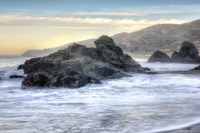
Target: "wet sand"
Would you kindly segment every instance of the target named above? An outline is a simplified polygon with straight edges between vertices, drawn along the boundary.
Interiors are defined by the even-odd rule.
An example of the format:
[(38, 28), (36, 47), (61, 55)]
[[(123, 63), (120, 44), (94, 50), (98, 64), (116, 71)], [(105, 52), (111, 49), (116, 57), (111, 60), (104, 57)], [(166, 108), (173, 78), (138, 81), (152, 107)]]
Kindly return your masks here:
[(200, 133), (200, 124), (196, 124), (185, 128), (175, 130), (169, 131), (159, 132), (162, 133)]
[[(198, 124), (197, 124), (183, 128), (173, 130), (169, 131), (157, 132), (154, 133), (200, 133), (200, 123)], [(200, 74), (200, 70), (191, 70), (187, 71), (161, 71), (157, 73), (159, 74)]]

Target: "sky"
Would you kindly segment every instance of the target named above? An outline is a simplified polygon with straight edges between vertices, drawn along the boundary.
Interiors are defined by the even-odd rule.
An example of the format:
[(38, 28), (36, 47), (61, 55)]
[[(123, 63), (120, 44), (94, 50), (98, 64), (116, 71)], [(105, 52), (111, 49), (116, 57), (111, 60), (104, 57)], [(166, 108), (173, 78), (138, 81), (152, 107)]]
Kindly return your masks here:
[(111, 36), (117, 33), (124, 32), (133, 32), (152, 25), (159, 24), (167, 24), (165, 23), (179, 24), (189, 22), (200, 18), (200, 0), (0, 0), (0, 55), (18, 55), (29, 49), (43, 49), (57, 47), (70, 42), (74, 42), (92, 38), (96, 38), (104, 34)]

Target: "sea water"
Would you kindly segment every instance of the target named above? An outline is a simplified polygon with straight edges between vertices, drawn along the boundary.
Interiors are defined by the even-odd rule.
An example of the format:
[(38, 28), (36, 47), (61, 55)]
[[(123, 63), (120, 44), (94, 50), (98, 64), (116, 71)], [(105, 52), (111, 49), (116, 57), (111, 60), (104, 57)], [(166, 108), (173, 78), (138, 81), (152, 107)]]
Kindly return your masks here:
[[(21, 88), (22, 79), (8, 79), (9, 75), (13, 74), (23, 74), (23, 71), (17, 71), (17, 65), (22, 63), (28, 58), (21, 58), (0, 58), (0, 133), (42, 133), (46, 132), (51, 133), (143, 133), (158, 132), (182, 127), (200, 122), (200, 74), (157, 74), (153, 75), (139, 74), (134, 74), (130, 77), (102, 81), (102, 84), (90, 84), (84, 87), (77, 89), (55, 88), (33, 88), (25, 89)], [(156, 71), (187, 70), (193, 68), (198, 65), (192, 64), (181, 64), (159, 63), (146, 63), (145, 60), (138, 60), (142, 66), (149, 67)]]

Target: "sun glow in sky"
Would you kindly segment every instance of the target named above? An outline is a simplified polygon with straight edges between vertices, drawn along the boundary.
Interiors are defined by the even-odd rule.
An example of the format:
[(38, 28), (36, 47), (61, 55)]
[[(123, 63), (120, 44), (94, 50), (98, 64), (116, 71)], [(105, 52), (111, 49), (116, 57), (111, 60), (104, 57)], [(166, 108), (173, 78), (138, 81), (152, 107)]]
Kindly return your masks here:
[(200, 14), (200, 0), (100, 0), (102, 1), (96, 0), (0, 0), (0, 55), (13, 55), (20, 54), (29, 49), (42, 49), (56, 47), (68, 43), (97, 37), (103, 34), (110, 35), (122, 32), (132, 32), (152, 25), (166, 23), (170, 23), (179, 24), (191, 21), (199, 18)]

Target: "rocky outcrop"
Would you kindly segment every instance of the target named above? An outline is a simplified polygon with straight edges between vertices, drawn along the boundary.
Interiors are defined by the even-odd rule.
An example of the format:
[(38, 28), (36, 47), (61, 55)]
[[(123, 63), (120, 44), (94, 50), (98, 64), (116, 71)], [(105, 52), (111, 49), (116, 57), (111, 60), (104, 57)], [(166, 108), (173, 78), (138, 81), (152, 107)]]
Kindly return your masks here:
[(184, 61), (184, 58), (178, 53), (180, 52), (174, 51), (171, 56), (172, 62), (179, 62), (177, 61), (182, 62)]
[(199, 54), (197, 49), (193, 43), (188, 42), (184, 41), (186, 42), (183, 42), (179, 51), (180, 52), (174, 51), (173, 53), (171, 57), (171, 58), (166, 54), (160, 51), (157, 51), (152, 54), (148, 60), (148, 62), (164, 62), (181, 63), (200, 63), (200, 59)]
[(160, 51), (157, 51), (153, 53), (148, 60), (148, 62), (170, 62), (170, 57), (166, 54)]
[(175, 53), (174, 51), (171, 57), (171, 61), (173, 62), (177, 62), (190, 63), (196, 63), (200, 62), (200, 58), (199, 55), (197, 48), (193, 45), (195, 44), (188, 42), (184, 41), (186, 42), (183, 42), (179, 52), (175, 51)]
[(96, 48), (88, 48), (80, 44), (76, 44), (70, 45), (67, 49), (61, 50), (50, 55), (45, 57), (37, 58), (33, 58), (28, 60), (24, 63), (23, 67), (25, 74), (29, 74), (25, 78), (22, 84), (24, 86), (59, 87), (76, 88), (84, 86), (90, 83), (100, 83), (101, 79), (118, 78), (125, 76), (128, 76), (127, 72), (136, 72), (142, 73), (147, 71), (147, 68), (143, 68), (135, 61), (128, 55), (123, 53), (122, 49), (115, 44), (112, 38), (106, 36), (102, 36), (95, 41)]

